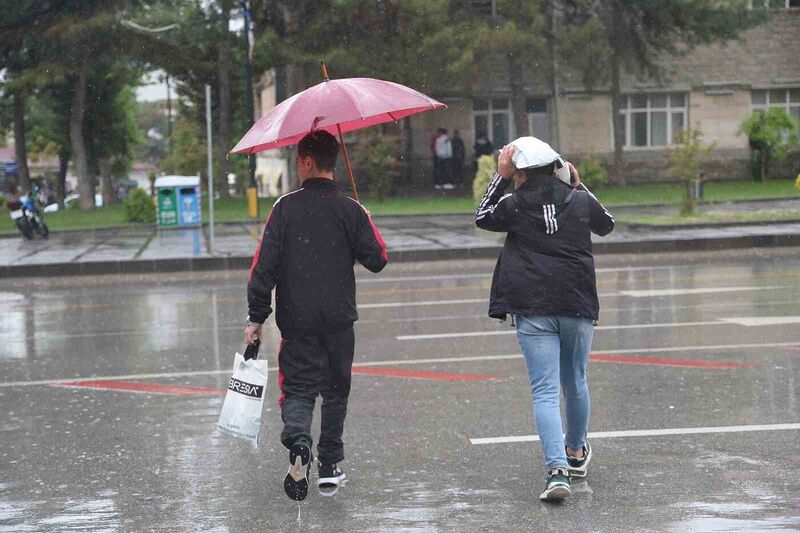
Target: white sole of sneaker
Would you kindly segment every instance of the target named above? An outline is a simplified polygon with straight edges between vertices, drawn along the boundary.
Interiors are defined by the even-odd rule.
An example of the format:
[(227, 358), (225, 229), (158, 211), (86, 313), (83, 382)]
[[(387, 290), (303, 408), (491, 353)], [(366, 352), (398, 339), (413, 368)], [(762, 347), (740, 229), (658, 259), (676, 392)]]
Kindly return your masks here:
[(318, 487), (322, 488), (335, 487), (339, 486), (346, 478), (346, 474), (342, 473), (342, 476), (321, 478), (318, 481)]
[(540, 500), (551, 501), (557, 501), (562, 500), (571, 495), (571, 489), (566, 485), (559, 484), (551, 487), (543, 492), (540, 496)]

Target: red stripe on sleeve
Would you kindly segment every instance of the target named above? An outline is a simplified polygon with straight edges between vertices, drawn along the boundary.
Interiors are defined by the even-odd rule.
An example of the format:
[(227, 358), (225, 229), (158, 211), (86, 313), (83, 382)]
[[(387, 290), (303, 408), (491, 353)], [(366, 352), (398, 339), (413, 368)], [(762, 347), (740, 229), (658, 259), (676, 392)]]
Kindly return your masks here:
[(248, 278), (248, 282), (252, 280), (252, 276), (259, 259), (262, 247), (264, 233), (271, 218), (274, 210), (274, 205), (272, 209), (271, 209), (264, 226), (264, 230), (260, 239), (253, 258)]
[(368, 218), (375, 237), (381, 249), (381, 255), (384, 261), (388, 261), (388, 254), (385, 242), (377, 227), (369, 214), (368, 213)]

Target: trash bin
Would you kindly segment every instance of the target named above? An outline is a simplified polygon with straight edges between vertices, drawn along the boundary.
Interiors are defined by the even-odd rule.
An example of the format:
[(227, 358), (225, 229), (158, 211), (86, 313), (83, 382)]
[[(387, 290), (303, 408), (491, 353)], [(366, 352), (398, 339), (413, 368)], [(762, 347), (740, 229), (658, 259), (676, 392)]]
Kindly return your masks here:
[(157, 198), (158, 214), (158, 225), (162, 227), (177, 226), (197, 226), (201, 224), (200, 191), (200, 178), (196, 176), (163, 176), (155, 179), (155, 186)]

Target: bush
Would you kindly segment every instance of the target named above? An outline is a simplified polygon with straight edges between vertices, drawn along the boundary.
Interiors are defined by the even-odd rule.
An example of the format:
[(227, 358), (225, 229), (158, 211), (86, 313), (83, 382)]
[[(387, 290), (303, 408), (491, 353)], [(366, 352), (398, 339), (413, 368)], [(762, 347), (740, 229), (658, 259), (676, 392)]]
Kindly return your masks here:
[(155, 204), (153, 198), (148, 195), (147, 192), (140, 188), (135, 188), (124, 202), (125, 215), (126, 221), (133, 223), (150, 223), (155, 222)]
[(485, 194), (492, 179), (497, 169), (497, 165), (495, 157), (492, 155), (484, 155), (479, 158), (477, 171), (473, 181), (473, 197), (477, 205), (481, 200)]
[(608, 180), (608, 173), (602, 162), (594, 157), (593, 155), (589, 155), (588, 157), (580, 161), (577, 167), (581, 182), (590, 190), (597, 188), (605, 184)]
[(396, 179), (402, 175), (404, 167), (404, 162), (399, 153), (400, 149), (399, 137), (395, 135), (369, 135), (361, 138), (357, 148), (356, 160), (360, 173), (365, 176), (369, 195), (382, 203), (391, 193)]
[(752, 171), (754, 181), (764, 181), (768, 174), (771, 163), (775, 160), (784, 160), (790, 152), (800, 145), (800, 129), (796, 120), (786, 110), (779, 108), (770, 108), (765, 112), (754, 112), (741, 124), (741, 132), (747, 135), (752, 152)]

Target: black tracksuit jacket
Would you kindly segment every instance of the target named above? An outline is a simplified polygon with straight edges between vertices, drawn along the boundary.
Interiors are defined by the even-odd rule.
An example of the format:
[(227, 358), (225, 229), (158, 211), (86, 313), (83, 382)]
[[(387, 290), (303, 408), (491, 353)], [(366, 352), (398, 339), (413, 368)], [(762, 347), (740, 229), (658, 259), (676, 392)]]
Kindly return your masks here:
[(356, 307), (354, 265), (356, 260), (372, 272), (380, 272), (388, 262), (386, 246), (377, 228), (363, 206), (340, 191), (332, 179), (314, 178), (305, 181), (300, 189), (280, 197), (273, 206), (266, 223), (262, 237), (253, 259), (247, 290), (250, 322), (263, 323), (271, 313), (271, 291), (276, 287), (276, 324), (285, 338), (313, 336), (344, 331), (358, 319)]
[(508, 313), (526, 316), (557, 316), (597, 320), (599, 311), (591, 237), (590, 232), (603, 236), (611, 232), (614, 226), (614, 218), (584, 186), (574, 189), (554, 177), (527, 181), (513, 193), (504, 193), (513, 180), (504, 180), (496, 173), (475, 214), (476, 225), (480, 228), (497, 232), (507, 232), (507, 236), (495, 268), (492, 282), (489, 313), (491, 317), (504, 319)]

